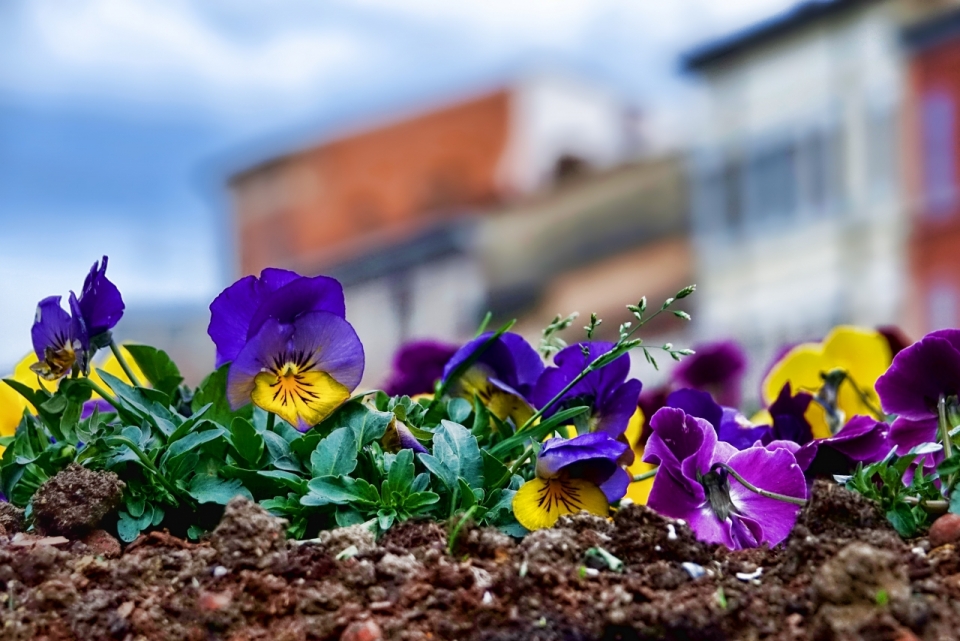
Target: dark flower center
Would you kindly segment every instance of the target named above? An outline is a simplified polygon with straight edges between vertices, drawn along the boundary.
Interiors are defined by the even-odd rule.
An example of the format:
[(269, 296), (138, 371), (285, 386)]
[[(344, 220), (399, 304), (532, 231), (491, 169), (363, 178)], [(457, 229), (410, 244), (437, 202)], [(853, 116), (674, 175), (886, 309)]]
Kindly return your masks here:
[(728, 472), (722, 468), (717, 468), (703, 475), (698, 475), (698, 479), (705, 491), (712, 510), (721, 521), (725, 521), (731, 513), (737, 513), (730, 497), (730, 490)]

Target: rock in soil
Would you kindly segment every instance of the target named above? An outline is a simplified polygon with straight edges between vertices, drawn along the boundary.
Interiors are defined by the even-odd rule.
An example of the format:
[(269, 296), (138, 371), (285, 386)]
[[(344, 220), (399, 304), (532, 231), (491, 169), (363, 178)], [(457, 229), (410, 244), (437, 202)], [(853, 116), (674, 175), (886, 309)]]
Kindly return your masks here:
[(72, 462), (68, 467), (49, 479), (37, 490), (32, 501), (34, 520), (37, 527), (43, 534), (79, 537), (96, 528), (102, 519), (119, 506), (125, 484), (112, 472), (90, 470)]
[(19, 508), (8, 502), (0, 502), (0, 526), (8, 536), (24, 530), (25, 523), (24, 520), (24, 510)]
[(935, 548), (950, 543), (956, 543), (960, 538), (960, 515), (948, 513), (941, 516), (934, 522), (929, 531), (928, 538), (931, 546)]
[(219, 555), (222, 565), (231, 569), (245, 567), (265, 567), (274, 561), (272, 555), (285, 553), (287, 545), (285, 534), (286, 521), (272, 515), (259, 505), (243, 497), (235, 497), (227, 504), (221, 521), (209, 537), (210, 542)]
[[(117, 558), (94, 554), (82, 543), (60, 544), (24, 536), (0, 540), (0, 638), (15, 641), (31, 639), (229, 640), (302, 641), (449, 640), (476, 641), (625, 639), (798, 641), (806, 639), (953, 639), (960, 628), (960, 556), (951, 544), (917, 554), (925, 540), (904, 542), (855, 494), (818, 482), (795, 530), (781, 547), (736, 551), (697, 542), (685, 523), (660, 517), (642, 506), (624, 508), (610, 521), (579, 517), (514, 544), (492, 529), (472, 528), (460, 553), (448, 556), (442, 523), (412, 522), (400, 524), (378, 542), (360, 528), (323, 537), (323, 543), (295, 544), (284, 539), (283, 523), (247, 500), (231, 502), (220, 525), (208, 539), (195, 545), (159, 531), (141, 537)], [(622, 573), (586, 561), (585, 551), (599, 545), (625, 563)], [(353, 545), (358, 553), (336, 560), (337, 553)]]

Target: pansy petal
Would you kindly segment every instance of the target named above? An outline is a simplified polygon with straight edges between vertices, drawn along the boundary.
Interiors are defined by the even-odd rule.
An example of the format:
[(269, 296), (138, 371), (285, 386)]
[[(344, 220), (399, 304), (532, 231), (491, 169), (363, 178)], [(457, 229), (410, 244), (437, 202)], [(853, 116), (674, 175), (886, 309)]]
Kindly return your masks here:
[(946, 336), (933, 333), (901, 351), (896, 357), (887, 372), (877, 380), (876, 386), (884, 411), (911, 420), (921, 420), (935, 414), (940, 395), (952, 395), (960, 392), (960, 352)]
[(435, 384), (443, 375), (443, 368), (458, 348), (454, 345), (431, 340), (420, 340), (409, 342), (400, 347), (394, 356), (390, 378), (384, 386), (384, 390), (388, 395), (395, 396), (404, 395), (413, 396), (418, 394), (433, 393)]
[(633, 379), (625, 382), (612, 391), (597, 409), (598, 413), (595, 429), (605, 432), (613, 436), (618, 436), (625, 432), (632, 416), (637, 409), (637, 405), (642, 386), (639, 380)]
[(250, 319), (259, 305), (262, 293), (260, 283), (255, 276), (247, 276), (240, 279), (222, 291), (210, 305), (211, 319), (207, 331), (216, 346), (216, 366), (219, 367), (225, 363), (234, 360), (246, 343)]
[(624, 497), (631, 482), (631, 477), (623, 468), (618, 466), (612, 475), (598, 486), (610, 502), (614, 502), (619, 500)]
[[(264, 409), (275, 412), (302, 429), (318, 422), (345, 400), (360, 381), (363, 370), (363, 348), (353, 328), (341, 317), (325, 312), (313, 312), (302, 316), (292, 324), (282, 324), (273, 319), (267, 320), (257, 335), (246, 344), (230, 367), (227, 384), (228, 400), (235, 409), (253, 400)], [(284, 407), (283, 412), (295, 413), (297, 420), (291, 420), (277, 407)]]
[(681, 409), (688, 415), (694, 416), (705, 420), (718, 429), (721, 424), (723, 409), (716, 402), (709, 393), (692, 389), (683, 389), (672, 392), (667, 398), (667, 406)]
[(273, 291), (264, 291), (260, 304), (250, 318), (247, 334), (247, 339), (257, 333), (267, 319), (273, 319), (283, 323), (290, 323), (304, 314), (314, 312), (327, 312), (345, 319), (345, 303), (342, 285), (336, 279), (324, 276), (298, 278)]
[[(571, 439), (553, 438), (544, 443), (538, 456), (537, 463), (537, 474), (543, 477), (551, 477), (556, 475), (563, 469), (575, 464), (595, 460), (606, 461), (615, 465), (617, 460), (627, 448), (626, 444), (613, 438), (602, 432), (583, 434)], [(614, 470), (610, 469), (609, 474)]]
[(897, 455), (905, 455), (912, 448), (922, 444), (936, 442), (938, 429), (938, 419), (934, 416), (918, 420), (913, 420), (901, 416), (895, 419), (889, 430), (889, 438), (892, 448), (895, 444), (897, 448)]
[[(539, 355), (522, 336), (507, 332), (488, 344), (475, 362), (487, 367), (493, 376), (528, 398), (544, 367)], [(444, 381), (463, 363), (472, 357), (491, 337), (493, 333), (485, 333), (460, 348), (446, 364), (443, 375)]]
[(94, 337), (112, 329), (122, 317), (125, 307), (119, 289), (106, 276), (108, 260), (107, 256), (103, 256), (101, 261), (93, 265), (85, 280), (79, 299), (79, 309), (90, 337)]
[[(752, 448), (737, 453), (727, 461), (728, 465), (756, 487), (772, 492), (805, 500), (807, 494), (806, 483), (803, 473), (794, 456), (785, 449), (770, 450), (763, 448)], [(739, 515), (753, 519), (762, 524), (764, 542), (775, 545), (784, 540), (793, 528), (800, 509), (797, 505), (759, 495), (749, 490), (731, 476), (729, 480), (730, 497)]]
[(712, 343), (695, 345), (693, 349), (695, 353), (691, 356), (684, 358), (671, 374), (680, 386), (711, 392), (721, 405), (738, 406), (741, 399), (741, 382), (746, 369), (746, 356), (741, 346), (733, 341), (719, 341)]
[(561, 516), (585, 511), (601, 516), (608, 516), (609, 504), (605, 495), (595, 484), (582, 479), (547, 479), (535, 478), (525, 483), (517, 492), (513, 500), (514, 514), (520, 524), (529, 530), (534, 530), (552, 527)]
[(72, 342), (74, 326), (70, 315), (60, 306), (61, 296), (50, 296), (40, 301), (37, 307), (31, 333), (34, 350), (38, 359), (42, 361), (45, 357), (45, 350), (49, 348), (56, 349)]

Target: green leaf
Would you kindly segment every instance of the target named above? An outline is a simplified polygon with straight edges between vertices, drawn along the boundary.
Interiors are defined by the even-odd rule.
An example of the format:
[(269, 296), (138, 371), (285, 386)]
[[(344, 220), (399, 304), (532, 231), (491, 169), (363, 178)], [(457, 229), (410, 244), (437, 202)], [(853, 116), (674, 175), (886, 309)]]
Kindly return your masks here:
[(481, 454), (483, 462), (484, 488), (489, 489), (497, 484), (502, 479), (509, 478), (509, 470), (505, 465), (486, 450), (481, 450)]
[(415, 492), (407, 495), (403, 502), (403, 509), (412, 514), (426, 507), (436, 504), (439, 500), (439, 495), (433, 492), (426, 491), (424, 492)]
[(191, 404), (191, 408), (195, 411), (208, 404), (212, 405), (208, 415), (209, 419), (225, 426), (229, 424), (235, 416), (251, 417), (253, 412), (253, 404), (245, 406), (236, 412), (231, 409), (226, 394), (226, 382), (230, 365), (229, 363), (222, 366), (212, 373), (199, 385), (194, 394)]
[(379, 528), (384, 531), (388, 530), (393, 524), (397, 515), (396, 510), (392, 508), (388, 508), (379, 510), (377, 515)]
[(351, 504), (363, 507), (374, 507), (380, 503), (380, 498), (379, 494), (374, 486), (362, 479), (355, 479), (345, 476), (328, 476), (315, 478), (308, 482), (308, 494), (300, 498), (300, 504), (308, 506), (314, 506)]
[(886, 513), (886, 517), (891, 524), (901, 537), (906, 538), (912, 537), (916, 533), (918, 525), (915, 517), (908, 505), (900, 503)]
[(268, 460), (270, 464), (277, 468), (293, 472), (301, 472), (301, 466), (291, 451), (289, 443), (279, 435), (274, 432), (266, 431), (261, 434), (263, 438), (268, 452)]
[(490, 454), (499, 459), (508, 454), (512, 450), (523, 445), (529, 439), (538, 442), (542, 441), (546, 436), (555, 431), (559, 426), (569, 424), (572, 418), (585, 412), (589, 412), (590, 408), (586, 406), (578, 406), (557, 413), (539, 424), (517, 433), (490, 448)]
[(473, 488), (478, 488), (482, 489), (484, 480), (483, 473), (483, 463), (477, 439), (464, 426), (448, 421), (442, 421), (440, 426), (434, 434), (432, 455), (422, 454), (421, 458), (432, 472), (437, 466), (432, 467), (426, 463), (427, 458), (434, 459), (440, 464), (447, 468), (452, 475), (452, 483), (450, 473), (440, 478), (452, 490), (456, 485), (456, 478), (462, 478)]
[(392, 412), (382, 412), (371, 408), (360, 402), (355, 402), (347, 405), (339, 411), (336, 417), (338, 425), (349, 427), (354, 432), (358, 450), (370, 443), (383, 437), (394, 415)]
[(960, 514), (960, 485), (951, 492), (950, 499), (949, 507), (948, 512), (955, 514)]
[(222, 428), (215, 426), (211, 429), (207, 429), (190, 433), (170, 445), (162, 458), (161, 464), (164, 465), (171, 462), (177, 457), (210, 442), (222, 437), (225, 432)]
[(136, 539), (139, 535), (141, 530), (137, 520), (133, 519), (125, 511), (121, 511), (120, 516), (117, 522), (117, 529), (119, 538), (124, 542), (129, 543)]
[(164, 351), (145, 345), (135, 345), (124, 345), (123, 347), (132, 357), (151, 385), (156, 389), (171, 396), (183, 381), (178, 368)]
[(253, 501), (253, 497), (239, 479), (222, 479), (218, 477), (204, 474), (198, 474), (191, 481), (188, 491), (190, 495), (200, 503), (213, 503), (225, 506), (233, 497), (240, 495)]
[(463, 478), (458, 478), (458, 483), (460, 494), (460, 509), (465, 511), (477, 505), (477, 499), (472, 489)]
[(414, 454), (412, 450), (408, 449), (401, 449), (398, 453), (388, 472), (387, 482), (393, 492), (397, 492), (401, 497), (405, 497), (410, 491), (413, 484), (415, 471), (414, 466)]
[(335, 515), (335, 520), (338, 527), (347, 527), (363, 523), (365, 519), (361, 512), (353, 508), (346, 506), (338, 506)]
[(313, 477), (349, 475), (357, 466), (358, 447), (355, 432), (346, 426), (334, 430), (325, 438), (319, 442), (316, 448), (310, 456), (311, 472)]
[(248, 462), (251, 466), (256, 466), (264, 452), (265, 446), (263, 437), (259, 434), (249, 420), (241, 417), (235, 417), (230, 425), (230, 434), (232, 443), (242, 458)]
[(447, 404), (446, 408), (449, 419), (455, 423), (464, 424), (467, 419), (473, 410), (470, 403), (466, 400), (462, 398), (452, 398)]

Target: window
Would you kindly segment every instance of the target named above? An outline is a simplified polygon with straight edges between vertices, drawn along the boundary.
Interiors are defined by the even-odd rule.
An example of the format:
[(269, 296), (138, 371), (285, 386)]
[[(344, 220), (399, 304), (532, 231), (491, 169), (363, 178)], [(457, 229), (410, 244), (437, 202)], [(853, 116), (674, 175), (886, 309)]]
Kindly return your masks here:
[(926, 211), (929, 215), (937, 217), (947, 214), (954, 203), (955, 198), (954, 173), (954, 105), (951, 95), (942, 90), (933, 90), (925, 94), (922, 99), (923, 186)]
[(868, 129), (867, 144), (868, 179), (871, 196), (878, 200), (889, 198), (897, 192), (898, 172), (897, 161), (899, 157), (898, 148), (897, 111), (892, 105), (882, 108), (875, 108), (868, 113), (867, 124)]
[(757, 153), (747, 163), (747, 195), (749, 216), (751, 220), (761, 223), (787, 219), (795, 213), (797, 201), (797, 175), (795, 146), (791, 142), (773, 147)]

